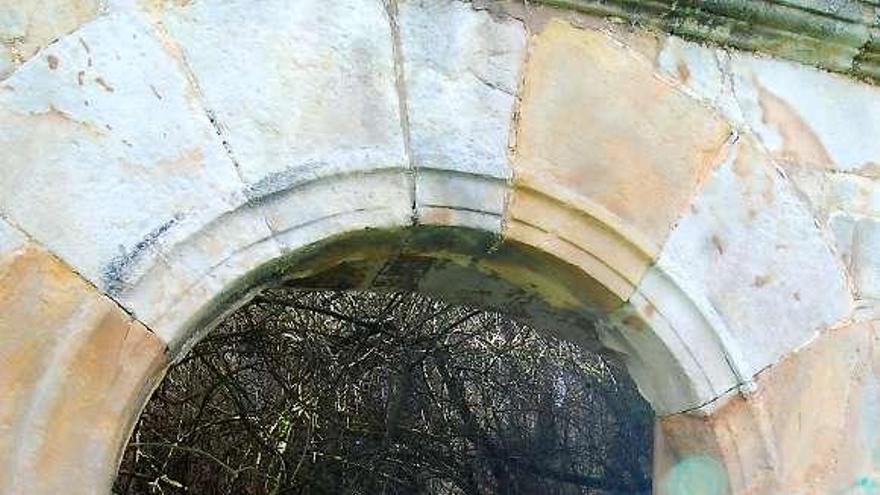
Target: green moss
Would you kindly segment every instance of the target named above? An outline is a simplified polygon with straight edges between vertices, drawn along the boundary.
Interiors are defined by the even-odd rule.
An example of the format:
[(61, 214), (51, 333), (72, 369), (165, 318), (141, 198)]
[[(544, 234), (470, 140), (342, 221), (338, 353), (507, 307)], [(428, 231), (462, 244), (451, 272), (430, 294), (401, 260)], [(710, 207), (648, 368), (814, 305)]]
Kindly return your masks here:
[(549, 6), (573, 10), (600, 17), (615, 17), (696, 41), (716, 44), (749, 51), (756, 51), (880, 83), (880, 63), (877, 52), (873, 47), (871, 33), (880, 29), (880, 6), (867, 2), (852, 0), (833, 2), (829, 0), (679, 0), (671, 1), (639, 0), (536, 0)]
[(189, 319), (186, 334), (211, 326), (232, 308), (247, 300), (252, 292), (263, 287), (287, 282), (307, 286), (306, 281), (316, 284), (321, 280), (325, 280), (323, 287), (329, 287), (328, 282), (324, 277), (328, 274), (336, 278), (335, 282), (340, 289), (357, 282), (355, 273), (349, 273), (347, 280), (338, 270), (339, 266), (348, 264), (355, 265), (390, 258), (399, 252), (407, 235), (407, 229), (366, 229), (337, 235), (283, 255), (256, 268), (238, 279), (215, 296), (211, 300), (203, 309)]
[(268, 262), (246, 274), (217, 295), (198, 313), (189, 320), (187, 335), (198, 335), (202, 329), (209, 328), (260, 289), (282, 283), (307, 288), (339, 289), (420, 290), (433, 282), (429, 290), (453, 300), (459, 295), (472, 304), (482, 304), (547, 326), (581, 332), (596, 317), (619, 306), (621, 301), (577, 268), (536, 249), (510, 241), (499, 243), (498, 237), (490, 233), (466, 228), (419, 226), (399, 229), (368, 229), (341, 234), (291, 252)]

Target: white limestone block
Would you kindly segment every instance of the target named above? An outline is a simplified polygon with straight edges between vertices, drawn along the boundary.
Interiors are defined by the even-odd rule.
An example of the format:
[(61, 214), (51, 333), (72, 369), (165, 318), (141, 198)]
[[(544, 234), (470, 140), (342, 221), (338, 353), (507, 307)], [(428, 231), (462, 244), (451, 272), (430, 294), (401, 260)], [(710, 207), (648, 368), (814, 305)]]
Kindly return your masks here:
[(727, 120), (737, 126), (744, 126), (744, 117), (735, 96), (732, 79), (726, 69), (730, 56), (725, 50), (687, 41), (674, 36), (665, 36), (662, 41), (662, 46), (657, 57), (657, 65), (662, 74), (679, 82), (684, 89), (694, 96), (706, 102), (724, 115)]
[(337, 176), (308, 183), (265, 199), (262, 204), (270, 228), (284, 251), (295, 250), (312, 243), (334, 235), (366, 228), (387, 228), (402, 227), (411, 224), (410, 181), (396, 169), (392, 168), (365, 173)]
[(323, 176), (394, 166), (406, 168), (390, 22), (380, 0), (345, 0), (330, 2), (318, 0), (265, 0), (205, 0), (167, 8), (160, 19), (180, 47), (200, 87), (205, 103), (234, 156), (252, 198), (266, 196)]
[(880, 304), (880, 219), (863, 218), (856, 222), (853, 233), (851, 267), (854, 282), (861, 298), (878, 300), (876, 304)]
[[(212, 329), (212, 325), (205, 325), (204, 317), (209, 313), (216, 310), (217, 298), (223, 298), (226, 293), (234, 289), (241, 289), (235, 285), (250, 272), (277, 258), (281, 253), (274, 236), (256, 240), (238, 250), (227, 258), (214, 263), (209, 271), (200, 277), (190, 280), (186, 290), (175, 297), (162, 301), (158, 307), (162, 310), (151, 317), (148, 323), (167, 344), (173, 359), (181, 359), (193, 345)], [(222, 311), (212, 323), (219, 323), (225, 315), (230, 314), (242, 304), (247, 303), (247, 297), (230, 300), (223, 299), (222, 303)], [(155, 284), (160, 287), (166, 284), (173, 284), (175, 280), (163, 280), (159, 278)], [(174, 275), (175, 271), (164, 271), (157, 273)], [(249, 288), (255, 292), (263, 287), (257, 286)], [(156, 294), (152, 291), (144, 291), (148, 294)]]
[(837, 253), (844, 265), (848, 268), (857, 296), (863, 299), (880, 299), (880, 181), (851, 174), (832, 173), (824, 176), (821, 185), (821, 205), (822, 209), (828, 212), (828, 226), (834, 240)]
[(822, 178), (822, 190), (825, 195), (822, 206), (827, 210), (833, 212), (838, 211), (861, 216), (868, 216), (880, 218), (880, 178), (873, 179), (852, 174), (831, 173), (826, 175)]
[(880, 134), (880, 88), (790, 61), (769, 58), (754, 54), (705, 46), (670, 36), (665, 38), (658, 56), (658, 65), (664, 74), (679, 81), (692, 93), (712, 105), (730, 121), (740, 127), (752, 130), (775, 157), (797, 164), (844, 171), (876, 173), (880, 166), (880, 140), (863, 138)]
[(500, 231), (500, 217), (484, 216), (481, 212), (501, 213), (504, 207), (504, 195), (492, 193), (487, 195), (459, 194), (455, 186), (465, 182), (463, 178), (427, 172), (427, 170), (446, 170), (490, 178), (509, 178), (511, 173), (507, 158), (512, 119), (526, 48), (526, 31), (521, 23), (511, 19), (496, 19), (484, 11), (477, 11), (468, 3), (452, 0), (431, 1), (407, 0), (400, 3), (399, 18), (412, 158), (417, 169), (416, 198), (420, 221), (431, 224), (455, 224)]
[(732, 53), (730, 68), (736, 95), (746, 123), (757, 135), (765, 147), (777, 158), (795, 164), (858, 173), (876, 173), (880, 168), (880, 139), (870, 139), (865, 136), (880, 136), (880, 88), (792, 62), (755, 56), (751, 54)]
[(508, 183), (502, 179), (441, 170), (423, 169), (419, 171), (416, 193), (419, 203), (419, 221), (423, 224), (454, 225), (492, 232), (500, 231), (507, 196), (509, 192)]
[[(657, 414), (666, 414), (701, 408), (705, 411), (709, 410), (713, 401), (740, 386), (748, 386), (748, 379), (741, 367), (745, 362), (735, 343), (730, 341), (730, 332), (713, 307), (699, 304), (662, 269), (652, 266), (645, 274), (635, 292), (624, 307), (612, 314), (612, 325), (601, 334), (603, 341), (629, 356), (626, 363), (641, 391), (648, 398)], [(639, 321), (651, 329), (632, 325), (634, 321)]]
[(243, 186), (178, 60), (155, 38), (150, 26), (123, 12), (99, 18), (44, 50), (0, 85), (0, 149), (16, 151), (0, 153), (0, 209), (47, 248), (61, 256), (81, 274), (115, 297), (131, 289), (160, 257), (216, 217), (244, 202)]
[(770, 58), (755, 54), (704, 46), (670, 36), (665, 38), (658, 56), (658, 65), (662, 73), (678, 81), (691, 92), (711, 105), (738, 127), (753, 131), (775, 158), (796, 165), (874, 175), (880, 170), (880, 140), (864, 137), (880, 135), (880, 88), (794, 62)]
[(811, 217), (793, 191), (791, 186), (748, 139), (744, 138), (731, 150), (731, 155), (710, 177), (689, 211), (679, 222), (661, 252), (657, 266), (675, 281), (706, 315), (717, 313), (729, 331), (725, 347), (739, 356), (737, 366), (750, 376), (811, 339), (819, 331), (849, 315), (851, 308), (851, 299), (840, 264), (834, 257)]
[[(172, 248), (163, 249), (162, 255), (136, 285), (120, 296), (119, 300), (137, 315), (139, 319), (159, 335), (173, 348), (182, 337), (187, 319), (198, 312), (213, 297), (214, 293), (203, 289), (207, 286), (217, 292), (234, 283), (241, 276), (280, 255), (281, 251), (266, 223), (261, 211), (252, 207), (245, 206), (238, 209), (224, 213)], [(165, 315), (174, 311), (181, 317), (173, 321)]]
[(413, 159), (419, 168), (437, 168), (498, 177), (508, 177), (507, 150), (515, 99), (525, 55), (526, 35), (523, 25), (518, 21), (493, 19), (486, 11), (475, 11), (469, 3), (452, 0), (431, 1), (407, 0), (400, 3), (400, 28)]

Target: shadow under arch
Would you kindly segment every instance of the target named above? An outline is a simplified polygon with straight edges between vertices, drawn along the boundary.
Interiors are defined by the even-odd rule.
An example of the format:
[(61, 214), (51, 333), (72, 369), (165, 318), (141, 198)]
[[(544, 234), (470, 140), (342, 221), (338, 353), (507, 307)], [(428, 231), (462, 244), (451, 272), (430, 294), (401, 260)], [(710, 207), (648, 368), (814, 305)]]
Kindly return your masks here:
[[(616, 281), (624, 279), (604, 262), (608, 258), (633, 256), (590, 252), (573, 240), (562, 243), (582, 256), (591, 256), (592, 263), (579, 262), (569, 253), (559, 253), (558, 244), (547, 241), (560, 235), (512, 218), (503, 235), (472, 227), (432, 225), (349, 229), (266, 260), (225, 286), (188, 315), (175, 334), (170, 352), (171, 361), (179, 359), (206, 333), (263, 288), (282, 283), (301, 288), (351, 290), (411, 290), (438, 297), (449, 302), (484, 307), (527, 322), (540, 329), (554, 329), (564, 338), (596, 350), (610, 351), (621, 359), (658, 416), (701, 409), (743, 384), (718, 329), (679, 286), (653, 266), (643, 270), (627, 300)], [(592, 230), (604, 230), (609, 238), (615, 233), (591, 217)], [(555, 209), (575, 210), (561, 202)], [(583, 219), (574, 220), (578, 227), (583, 227)]]
[[(542, 331), (553, 331), (557, 336), (621, 360), (658, 417), (683, 411), (669, 408), (678, 400), (698, 400), (700, 380), (707, 380), (706, 376), (695, 376), (682, 359), (699, 359), (686, 348), (672, 348), (667, 331), (677, 322), (664, 319), (655, 308), (652, 315), (622, 299), (583, 269), (550, 252), (538, 242), (530, 244), (483, 230), (465, 227), (417, 225), (408, 227), (354, 229), (333, 235), (264, 262), (236, 280), (214, 296), (186, 321), (180, 346), (168, 351), (171, 362), (182, 359), (197, 341), (263, 289), (283, 285), (306, 289), (359, 290), (403, 290), (416, 291), (451, 302), (487, 308), (526, 322)], [(645, 277), (653, 276), (666, 283), (669, 296), (679, 303), (684, 291), (650, 271)], [(664, 472), (669, 469), (669, 459), (655, 459), (655, 465)], [(133, 427), (146, 402), (146, 396), (128, 426)], [(707, 430), (705, 441), (711, 443), (715, 433)], [(117, 464), (121, 457), (125, 444), (118, 446)], [(699, 410), (704, 404), (695, 403), (693, 409)]]

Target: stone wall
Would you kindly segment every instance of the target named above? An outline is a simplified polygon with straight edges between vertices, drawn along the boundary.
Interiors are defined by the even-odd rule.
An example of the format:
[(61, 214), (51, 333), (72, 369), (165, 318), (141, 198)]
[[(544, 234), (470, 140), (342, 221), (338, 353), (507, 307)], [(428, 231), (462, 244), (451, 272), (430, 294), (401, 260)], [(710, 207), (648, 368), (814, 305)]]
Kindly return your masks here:
[(170, 361), (178, 358), (212, 325), (261, 286), (288, 279), (323, 287), (416, 289), (496, 307), (620, 356), (657, 412), (657, 493), (871, 493), (880, 487), (880, 361), (877, 356), (880, 309), (880, 115), (880, 89), (797, 63), (698, 44), (617, 21), (513, 2), (252, 0), (0, 2), (0, 389), (0, 493), (91, 493), (107, 490), (129, 427)]

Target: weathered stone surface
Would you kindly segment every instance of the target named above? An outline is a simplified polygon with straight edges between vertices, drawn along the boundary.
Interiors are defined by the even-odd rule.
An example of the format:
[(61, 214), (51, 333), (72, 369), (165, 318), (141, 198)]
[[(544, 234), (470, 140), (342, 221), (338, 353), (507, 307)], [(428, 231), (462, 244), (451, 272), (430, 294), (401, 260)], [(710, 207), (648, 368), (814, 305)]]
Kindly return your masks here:
[(763, 58), (682, 41), (678, 38), (667, 37), (658, 58), (659, 65), (666, 74), (680, 81), (724, 113), (727, 118), (738, 125), (751, 129), (776, 159), (788, 164), (826, 170), (835, 170), (876, 176), (880, 170), (880, 141), (866, 137), (880, 134), (880, 88), (863, 84), (835, 75), (789, 62)]
[(731, 333), (730, 345), (739, 347), (737, 353), (745, 362), (737, 365), (750, 375), (775, 362), (784, 354), (808, 341), (820, 330), (847, 316), (851, 310), (851, 299), (842, 271), (811, 217), (788, 184), (750, 138), (744, 137), (733, 148), (729, 157), (707, 182), (688, 213), (683, 217), (665, 245), (657, 263), (689, 296), (704, 314), (717, 313)]
[(346, 0), (334, 2), (273, 0), (261, 2), (258, 9), (250, 0), (221, 1), (209, 0), (168, 7), (161, 15), (161, 22), (180, 46), (219, 129), (231, 149), (252, 197), (261, 197), (327, 175), (390, 167), (406, 168), (390, 22), (380, 1)]
[(44, 46), (74, 30), (97, 15), (101, 4), (100, 0), (53, 0), (39, 1), (17, 0), (0, 0), (0, 80), (4, 79), (18, 66), (32, 57)]
[(410, 185), (405, 174), (401, 174), (398, 169), (392, 168), (364, 173), (339, 176), (328, 180), (318, 181), (291, 190), (287, 193), (274, 196), (263, 203), (267, 221), (277, 240), (284, 249), (296, 249), (326, 237), (349, 230), (357, 230), (374, 224), (378, 228), (398, 227), (409, 224), (412, 211), (408, 193)]
[[(413, 185), (408, 178), (391, 25), (381, 2), (287, 2), (279, 0), (261, 3), (258, 10), (248, 1), (223, 2), (208, 1), (166, 6), (155, 12), (188, 65), (213, 122), (246, 185), (250, 205), (219, 219), (180, 249), (179, 256), (200, 265), (187, 280), (185, 293), (170, 302), (158, 289), (177, 277), (173, 258), (168, 269), (156, 275), (144, 296), (158, 298), (163, 312), (148, 320), (176, 351), (191, 340), (189, 319), (233, 281), (285, 252), (299, 248), (329, 236), (370, 226), (396, 227), (411, 222)], [(230, 220), (248, 225), (245, 230), (221, 227)], [(223, 243), (232, 234), (232, 247)]]
[[(836, 242), (837, 252), (850, 272), (856, 295), (865, 300), (863, 304), (878, 306), (880, 298), (880, 181), (852, 174), (833, 173), (822, 176), (818, 185), (814, 189), (817, 200), (823, 207), (822, 213), (827, 217), (830, 230)], [(876, 317), (880, 317), (880, 308), (875, 308)]]
[(696, 97), (709, 104), (720, 111), (728, 121), (741, 128), (746, 127), (743, 111), (736, 97), (734, 83), (730, 69), (730, 52), (718, 47), (689, 42), (674, 36), (667, 36), (660, 39), (661, 46), (656, 55), (658, 68), (663, 75), (679, 83)]
[[(0, 493), (93, 493), (108, 486), (116, 454), (139, 404), (165, 364), (164, 341), (178, 358), (207, 328), (270, 279), (317, 276), (304, 251), (321, 258), (321, 271), (341, 263), (339, 285), (416, 288), (493, 304), (519, 317), (550, 323), (568, 338), (598, 346), (592, 327), (600, 320), (599, 341), (622, 354), (642, 390), (660, 414), (696, 408), (709, 419), (678, 415), (663, 419), (658, 451), (672, 460), (658, 478), (659, 490), (675, 495), (733, 489), (743, 493), (844, 493), (878, 486), (877, 329), (861, 326), (827, 332), (796, 356), (784, 357), (840, 320), (880, 318), (880, 194), (877, 187), (879, 91), (806, 68), (664, 38), (618, 29), (611, 35), (591, 27), (578, 29), (547, 8), (526, 21), (533, 33), (516, 128), (511, 129), (525, 47), (524, 25), (494, 11), (505, 6), (448, 1), (400, 0), (397, 10), (381, 1), (105, 0), (111, 14), (95, 19), (91, 2), (0, 3), (0, 34), (27, 32), (0, 50), (0, 317)], [(472, 227), (459, 253), (436, 231), (408, 229), (417, 215), (420, 223)], [(82, 25), (3, 77), (11, 48), (37, 47)], [(71, 271), (76, 270), (156, 331), (151, 334)], [(729, 396), (771, 364), (748, 400)], [(814, 221), (836, 242), (837, 262)], [(321, 243), (354, 232), (359, 242)], [(736, 142), (721, 114), (743, 134)], [(851, 314), (850, 287), (862, 312)]]
[(868, 0), (799, 0), (782, 3), (722, 0), (711, 3), (696, 2), (690, 3), (610, 0), (538, 0), (555, 7), (573, 10), (611, 19), (619, 23), (623, 19), (634, 25), (665, 31), (687, 38), (746, 50), (766, 53), (853, 76), (877, 81), (880, 77), (880, 47), (876, 42), (878, 5)]
[(604, 344), (621, 353), (642, 394), (649, 400), (658, 415), (698, 409), (705, 411), (711, 410), (713, 401), (734, 389), (743, 382), (744, 374), (739, 367), (743, 360), (729, 340), (727, 328), (716, 312), (704, 306), (699, 306), (675, 280), (654, 265), (644, 275), (626, 305), (610, 315), (610, 325), (603, 326), (600, 336)]
[(98, 19), (43, 51), (40, 58), (31, 60), (0, 86), (0, 149), (17, 151), (0, 153), (0, 209), (34, 237), (104, 290), (117, 296), (132, 287), (163, 250), (192, 234), (213, 218), (243, 202), (242, 185), (179, 64), (153, 37), (150, 28), (127, 14), (115, 14)]
[(859, 219), (854, 225), (850, 263), (853, 279), (860, 297), (867, 299), (875, 299), (880, 305), (880, 219), (866, 219)]
[(880, 328), (864, 323), (825, 333), (807, 347), (758, 375), (758, 391), (746, 398), (735, 398), (708, 418), (681, 414), (660, 419), (655, 454), (655, 485), (660, 495), (681, 495), (694, 493), (739, 494), (799, 493), (808, 494), (844, 493), (851, 494), (872, 493), (880, 482), (880, 374)]
[(40, 249), (30, 247), (0, 263), (0, 430), (0, 492), (12, 494), (53, 493), (87, 494), (109, 490), (120, 450), (127, 438), (140, 407), (157, 382), (166, 362), (163, 345), (157, 338), (56, 260)]
[(600, 205), (619, 218), (619, 223), (639, 232), (652, 243), (652, 252), (657, 250), (676, 219), (686, 207), (697, 186), (713, 167), (729, 133), (729, 128), (710, 111), (655, 75), (653, 67), (630, 53), (603, 33), (587, 29), (578, 29), (560, 21), (553, 21), (533, 42), (527, 67), (517, 144), (516, 176), (519, 182), (546, 184), (545, 189), (562, 190)]
[(500, 232), (507, 200), (510, 190), (507, 180), (477, 174), (459, 173), (440, 170), (422, 169), (418, 171), (416, 188), (418, 219), (421, 224), (430, 225), (453, 225), (473, 228), (494, 233)]
[(574, 193), (575, 198), (567, 198), (558, 191), (533, 190), (521, 187), (513, 193), (503, 237), (539, 248), (581, 269), (615, 295), (616, 304), (604, 309), (613, 309), (630, 296), (634, 287), (651, 261), (651, 242), (641, 238), (640, 233), (620, 225), (614, 215), (601, 207), (582, 200)]
[(222, 215), (191, 236), (184, 242), (167, 251), (138, 282), (139, 283), (120, 298), (127, 307), (135, 308), (139, 318), (153, 329), (174, 352), (179, 350), (182, 339), (186, 338), (187, 321), (218, 292), (252, 270), (281, 254), (280, 246), (272, 236), (261, 211), (245, 207)]
[(876, 174), (880, 168), (880, 140), (865, 137), (880, 135), (880, 89), (815, 70), (805, 69), (792, 63), (746, 57), (735, 53), (730, 61), (734, 87), (746, 122), (776, 158), (793, 164), (843, 171)]
[[(448, 170), (468, 175), (483, 175), (493, 178), (509, 178), (510, 172), (507, 162), (508, 144), (515, 101), (525, 55), (526, 33), (522, 23), (509, 19), (494, 19), (487, 11), (476, 12), (468, 3), (447, 0), (439, 1), (406, 0), (398, 7), (412, 159), (417, 170), (417, 208), (426, 223), (465, 222), (498, 231), (504, 204), (503, 194), (476, 195), (467, 193), (457, 194), (457, 190), (481, 187), (463, 185), (464, 177), (422, 171), (427, 169)], [(481, 211), (495, 215), (494, 226), (486, 219), (468, 218)], [(445, 213), (439, 210), (447, 208), (452, 211)]]
[(857, 216), (880, 217), (880, 177), (876, 178), (843, 173), (823, 174), (822, 179), (823, 184), (820, 190), (824, 195), (821, 199), (822, 212), (828, 214), (838, 212)]
[(408, 193), (410, 185), (405, 175), (393, 168), (365, 173), (338, 176), (311, 182), (265, 198), (253, 206), (244, 207), (225, 214), (169, 252), (124, 300), (139, 308), (146, 308), (141, 318), (167, 342), (176, 356), (185, 351), (185, 347), (201, 336), (209, 328), (193, 328), (191, 320), (217, 295), (225, 291), (242, 277), (283, 255), (336, 235), (372, 228), (397, 228), (409, 224), (412, 211)]
[(25, 240), (19, 231), (5, 221), (0, 218), (0, 260), (13, 254), (17, 250), (25, 245)]
[[(739, 127), (754, 130), (761, 142), (785, 169), (786, 173), (809, 204), (814, 215), (835, 243), (834, 247), (842, 262), (848, 269), (857, 298), (873, 299), (877, 298), (878, 271), (877, 264), (878, 240), (871, 234), (873, 225), (880, 216), (880, 188), (878, 184), (880, 153), (879, 141), (866, 137), (880, 133), (880, 90), (816, 70), (777, 60), (757, 59), (744, 55), (686, 42), (670, 36), (657, 60), (667, 74), (682, 81), (697, 95), (720, 110)], [(863, 300), (860, 305), (871, 306), (876, 304)]]

